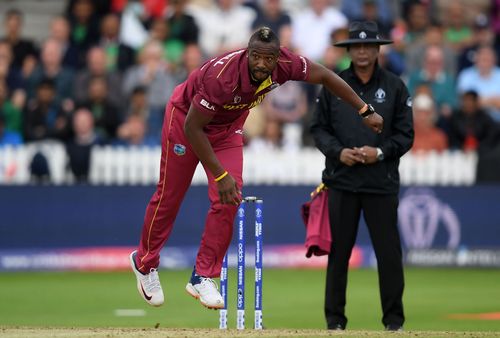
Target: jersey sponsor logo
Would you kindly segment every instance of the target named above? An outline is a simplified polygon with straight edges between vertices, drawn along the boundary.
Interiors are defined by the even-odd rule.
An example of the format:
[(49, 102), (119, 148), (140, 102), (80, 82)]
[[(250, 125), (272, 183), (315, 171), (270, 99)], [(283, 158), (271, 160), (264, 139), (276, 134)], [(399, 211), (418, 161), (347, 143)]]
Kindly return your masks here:
[(179, 156), (181, 156), (185, 155), (186, 151), (186, 147), (184, 145), (180, 144), (174, 144), (174, 148), (173, 149), (175, 154)]
[(256, 106), (262, 102), (265, 97), (267, 93), (262, 93), (264, 94), (259, 95), (254, 101), (249, 104), (245, 103), (237, 104), (226, 104), (222, 106), (225, 110), (233, 110), (250, 109)]
[(200, 104), (210, 110), (215, 111), (215, 109), (214, 105), (211, 104), (207, 101), (205, 99), (201, 99)]
[(375, 102), (380, 103), (386, 102), (385, 101), (386, 93), (382, 88), (378, 88), (374, 95), (375, 101)]

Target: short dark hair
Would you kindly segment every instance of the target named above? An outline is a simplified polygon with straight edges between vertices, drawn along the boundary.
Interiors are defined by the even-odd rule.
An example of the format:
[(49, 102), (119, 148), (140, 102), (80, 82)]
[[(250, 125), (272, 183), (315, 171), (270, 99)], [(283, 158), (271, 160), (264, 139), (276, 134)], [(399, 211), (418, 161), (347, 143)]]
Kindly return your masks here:
[(467, 90), (469, 91), (465, 91), (462, 95), (462, 97), (470, 97), (474, 100), (477, 101), (479, 97), (478, 92), (474, 90)]
[(279, 49), (280, 45), (280, 41), (278, 37), (274, 31), (268, 27), (260, 27), (254, 32), (250, 38), (249, 43), (249, 47), (253, 45), (256, 42), (272, 43), (273, 44)]
[(12, 17), (17, 17), (21, 19), (23, 18), (23, 12), (22, 12), (16, 8), (11, 8), (7, 10), (5, 14), (5, 18), (8, 19)]

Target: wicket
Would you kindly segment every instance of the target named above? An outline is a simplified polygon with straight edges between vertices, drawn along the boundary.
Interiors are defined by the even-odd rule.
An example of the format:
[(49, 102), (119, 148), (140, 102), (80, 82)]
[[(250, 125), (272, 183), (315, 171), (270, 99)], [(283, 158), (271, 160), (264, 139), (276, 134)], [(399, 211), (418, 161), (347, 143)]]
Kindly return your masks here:
[[(250, 203), (254, 203), (255, 207), (255, 301), (254, 310), (255, 314), (254, 329), (262, 329), (262, 273), (263, 268), (262, 257), (263, 249), (262, 245), (263, 215), (263, 199), (251, 196), (244, 198), (237, 211), (238, 236), (237, 257), (237, 321), (236, 326), (238, 330), (245, 329), (245, 246), (246, 242), (245, 237), (245, 216), (246, 204)], [(224, 300), (224, 308), (220, 310), (219, 329), (227, 329), (227, 306), (228, 256), (226, 252), (221, 270), (220, 283), (221, 294)]]

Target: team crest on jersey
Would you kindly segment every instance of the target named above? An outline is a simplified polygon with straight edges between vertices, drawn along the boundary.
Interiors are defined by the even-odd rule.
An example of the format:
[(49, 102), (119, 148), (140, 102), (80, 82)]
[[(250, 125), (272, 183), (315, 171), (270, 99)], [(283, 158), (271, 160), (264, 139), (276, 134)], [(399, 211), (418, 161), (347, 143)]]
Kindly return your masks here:
[(374, 98), (377, 103), (381, 103), (385, 102), (386, 93), (385, 92), (382, 88), (378, 88), (374, 95), (375, 98)]
[(179, 156), (181, 156), (185, 155), (186, 151), (186, 147), (184, 145), (180, 144), (174, 144), (174, 148), (173, 149), (175, 154)]
[(233, 103), (237, 104), (241, 102), (241, 96), (236, 95), (235, 97), (234, 95), (233, 102)]

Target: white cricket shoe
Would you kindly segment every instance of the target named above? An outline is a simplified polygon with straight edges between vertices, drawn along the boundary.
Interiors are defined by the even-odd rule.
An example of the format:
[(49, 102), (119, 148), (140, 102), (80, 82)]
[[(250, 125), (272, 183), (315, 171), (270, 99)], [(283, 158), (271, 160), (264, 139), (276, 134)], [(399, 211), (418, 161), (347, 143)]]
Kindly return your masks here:
[(135, 257), (138, 251), (133, 251), (129, 256), (132, 269), (136, 275), (137, 283), (137, 287), (140, 294), (147, 303), (154, 306), (161, 306), (164, 302), (164, 296), (159, 277), (157, 269), (151, 268), (149, 274), (142, 274), (137, 268), (135, 262)]
[(200, 300), (201, 304), (210, 309), (220, 309), (224, 307), (224, 301), (221, 295), (218, 290), (216, 282), (213, 279), (199, 276), (196, 276), (195, 280), (191, 279), (186, 286), (186, 291), (193, 297)]

